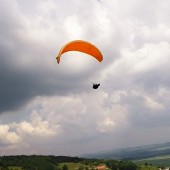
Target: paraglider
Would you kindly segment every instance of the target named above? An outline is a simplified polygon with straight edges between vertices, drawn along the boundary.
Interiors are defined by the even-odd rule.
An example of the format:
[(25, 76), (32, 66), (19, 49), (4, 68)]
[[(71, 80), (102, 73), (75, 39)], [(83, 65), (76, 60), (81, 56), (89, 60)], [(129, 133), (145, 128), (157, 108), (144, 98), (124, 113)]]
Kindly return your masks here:
[(60, 60), (63, 53), (71, 51), (77, 51), (85, 53), (93, 57), (99, 61), (100, 63), (103, 59), (103, 57), (99, 49), (92, 44), (86, 41), (80, 40), (74, 40), (76, 41), (72, 41), (64, 45), (59, 52), (57, 57), (56, 57), (58, 65), (60, 62)]
[[(89, 55), (87, 56), (90, 56), (94, 58), (98, 61), (101, 62), (103, 59), (102, 53), (100, 51), (97, 47), (89, 42), (81, 40), (74, 40), (76, 41), (72, 41), (64, 45), (60, 50), (56, 58), (58, 65), (60, 62), (62, 54), (66, 52), (73, 51), (83, 52), (84, 53)], [(93, 84), (93, 89), (97, 89), (100, 85), (101, 84)]]
[(100, 85), (101, 84), (93, 84), (93, 89), (97, 89)]

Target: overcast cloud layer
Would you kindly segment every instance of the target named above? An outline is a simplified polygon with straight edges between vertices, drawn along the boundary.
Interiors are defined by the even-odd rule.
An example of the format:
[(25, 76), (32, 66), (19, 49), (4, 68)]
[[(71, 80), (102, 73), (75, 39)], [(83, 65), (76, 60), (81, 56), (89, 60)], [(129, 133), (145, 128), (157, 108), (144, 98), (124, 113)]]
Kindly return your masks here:
[[(0, 123), (0, 155), (17, 154), (43, 154), (66, 155), (77, 155), (110, 149), (164, 142), (170, 141), (169, 131), (170, 127), (170, 66), (170, 23), (169, 19), (170, 13), (170, 0), (99, 0), (64, 0), (60, 1), (52, 0), (31, 0), (27, 1), (19, 0), (6, 0), (1, 2), (0, 9)], [(99, 63), (83, 54), (71, 52), (63, 55), (61, 64), (57, 64), (55, 58), (62, 45), (74, 39), (81, 39), (89, 41), (96, 45), (103, 52), (104, 62)], [(96, 90), (92, 89), (92, 82), (101, 82), (100, 88)]]

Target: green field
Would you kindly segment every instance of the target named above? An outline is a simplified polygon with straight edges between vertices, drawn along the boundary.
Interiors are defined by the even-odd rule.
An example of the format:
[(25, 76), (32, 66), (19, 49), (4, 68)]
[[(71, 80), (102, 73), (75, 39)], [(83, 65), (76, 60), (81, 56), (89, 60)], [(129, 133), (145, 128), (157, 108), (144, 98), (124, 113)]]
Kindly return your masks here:
[[(82, 169), (87, 169), (84, 167), (87, 167), (89, 169), (95, 169), (95, 167), (93, 166), (91, 166), (79, 163), (60, 163), (59, 166), (61, 170), (63, 166), (63, 165), (67, 165), (68, 169), (69, 170), (77, 170), (75, 169), (79, 170), (79, 168)], [(151, 166), (139, 165), (139, 166), (138, 170), (158, 170), (158, 167), (156, 166)]]
[[(18, 166), (8, 166), (8, 170), (22, 170), (22, 167)], [(2, 169), (0, 166), (0, 170)]]
[(58, 167), (59, 167), (61, 170), (63, 166), (66, 165), (67, 165), (68, 169), (69, 170), (75, 170), (83, 169), (87, 169), (91, 170), (89, 169), (94, 169), (94, 166), (82, 164), (83, 163), (60, 163)]
[(139, 170), (158, 170), (158, 167), (154, 166), (149, 166), (141, 165), (140, 167), (139, 165)]
[(63, 166), (66, 165), (67, 165), (67, 166), (69, 170), (74, 170), (79, 168), (80, 167), (84, 165), (80, 163), (60, 163), (58, 167), (59, 167), (61, 170)]

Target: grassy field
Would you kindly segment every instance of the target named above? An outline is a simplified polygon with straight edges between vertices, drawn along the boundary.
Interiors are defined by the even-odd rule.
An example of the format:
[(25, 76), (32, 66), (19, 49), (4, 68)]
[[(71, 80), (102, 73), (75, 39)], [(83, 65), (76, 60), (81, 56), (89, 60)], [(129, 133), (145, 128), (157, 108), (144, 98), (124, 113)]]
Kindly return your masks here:
[[(8, 170), (22, 170), (22, 167), (18, 166), (8, 166)], [(0, 166), (0, 170), (2, 169)]]
[[(60, 163), (58, 167), (58, 168), (63, 169), (61, 168), (65, 165), (67, 165), (68, 169), (69, 170), (73, 170), (86, 169), (86, 166), (89, 170), (94, 169), (95, 169), (93, 166), (87, 165), (80, 163)], [(158, 170), (158, 167), (154, 166), (139, 165), (139, 169), (137, 170)], [(22, 170), (22, 167), (16, 166), (8, 166), (8, 169), (11, 170)], [(147, 161), (143, 162), (146, 163), (146, 162)], [(1, 170), (1, 166), (0, 169)]]
[[(60, 163), (59, 166), (61, 168), (61, 170), (64, 164), (68, 166), (68, 170), (76, 170), (77, 169), (78, 170), (80, 166), (81, 167), (84, 169), (85, 169), (85, 167), (85, 165), (80, 163)], [(158, 167), (156, 166), (151, 166), (139, 165), (139, 169), (137, 170), (158, 170)], [(88, 167), (88, 169), (92, 169), (92, 166), (88, 166), (88, 164), (86, 167)], [(94, 170), (94, 167), (93, 168)]]
[(158, 170), (158, 167), (152, 166), (150, 166), (140, 165), (139, 170)]
[(81, 167), (83, 168), (86, 166), (84, 164), (78, 163), (61, 163), (60, 162), (59, 167), (61, 170), (64, 164), (67, 165), (68, 169), (71, 170), (76, 170), (77, 169), (78, 170), (80, 166)]

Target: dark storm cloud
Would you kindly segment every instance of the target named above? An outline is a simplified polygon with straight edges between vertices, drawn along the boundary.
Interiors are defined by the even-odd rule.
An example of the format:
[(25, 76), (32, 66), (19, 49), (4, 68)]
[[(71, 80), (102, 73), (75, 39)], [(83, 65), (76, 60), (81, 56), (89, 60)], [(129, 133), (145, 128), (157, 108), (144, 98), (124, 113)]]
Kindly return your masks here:
[[(1, 56), (0, 71), (0, 81), (1, 79), (0, 86), (0, 112), (9, 111), (7, 110), (15, 109), (21, 106), (34, 97), (40, 95), (53, 95), (57, 94), (60, 95), (64, 95), (70, 92), (76, 91), (77, 85), (74, 83), (78, 83), (78, 78), (71, 78), (67, 76), (63, 78), (57, 75), (48, 70), (45, 65), (40, 64), (33, 64), (33, 66), (29, 68), (30, 70), (26, 69), (28, 68), (23, 68), (15, 67), (13, 63), (18, 61), (14, 59), (17, 58), (17, 55), (20, 54), (20, 50), (14, 54), (13, 51), (6, 48), (6, 51), (2, 52), (5, 49), (1, 50), (0, 49), (2, 58)], [(79, 84), (81, 84), (81, 81), (79, 81)], [(18, 44), (21, 48), (22, 50), (22, 47)], [(55, 61), (50, 61), (53, 62)]]
[[(1, 23), (0, 34), (0, 94), (0, 113), (11, 110), (11, 109), (15, 109), (21, 106), (35, 96), (40, 95), (50, 95), (54, 93), (62, 93), (66, 92), (67, 87), (60, 83), (56, 76), (50, 72), (47, 67), (45, 62), (41, 62), (41, 59), (45, 50), (39, 50), (44, 47), (33, 42), (29, 42), (25, 37), (20, 36), (18, 32), (25, 30), (22, 24), (23, 21), (21, 17), (15, 18), (14, 11), (5, 10), (1, 10), (0, 23)], [(20, 64), (20, 60), (29, 60), (29, 67), (25, 67)], [(51, 60), (52, 63), (56, 60)], [(67, 81), (65, 79), (66, 83), (67, 85)]]
[[(65, 95), (73, 93), (81, 93), (83, 87), (83, 91), (87, 91), (89, 87), (91, 88), (92, 83), (89, 77), (97, 77), (100, 71), (98, 67), (92, 67), (83, 71), (83, 72), (71, 74), (72, 70), (70, 68), (70, 71), (60, 67), (57, 68), (57, 64), (55, 60), (55, 56), (58, 48), (53, 48), (53, 44), (50, 45), (48, 41), (48, 36), (43, 39), (42, 34), (37, 34), (41, 31), (47, 32), (46, 28), (49, 21), (47, 20), (43, 20), (42, 23), (32, 21), (33, 18), (23, 18), (25, 17), (21, 11), (17, 3), (11, 3), (7, 1), (2, 3), (0, 15), (0, 21), (1, 25), (0, 32), (0, 88), (0, 113), (11, 110), (16, 109), (22, 106), (27, 102), (33, 98), (37, 96), (54, 95)], [(104, 67), (109, 62), (106, 62), (100, 69)], [(63, 35), (57, 34), (58, 38)], [(40, 25), (38, 28), (36, 27), (39, 23)], [(92, 72), (93, 69), (96, 72)], [(24, 6), (22, 9), (26, 8)], [(33, 24), (31, 25), (31, 21)]]
[[(54, 94), (63, 95), (73, 93), (80, 93), (83, 86), (85, 91), (87, 87), (85, 81), (89, 78), (87, 78), (90, 73), (90, 70), (83, 74), (80, 74), (76, 76), (72, 76), (63, 69), (59, 70), (51, 70), (50, 65), (46, 64), (47, 61), (51, 62), (53, 66), (58, 67), (54, 56), (52, 60), (47, 60), (41, 61), (41, 58), (43, 58), (45, 52), (40, 45), (32, 43), (32, 44), (26, 40), (19, 39), (16, 37), (14, 32), (13, 36), (7, 37), (7, 44), (3, 44), (3, 39), (0, 43), (0, 60), (1, 58), (0, 67), (0, 81), (1, 79), (0, 86), (0, 112), (3, 112), (18, 108), (22, 106), (31, 99), (36, 96), (41, 95), (39, 96), (48, 95), (56, 95)], [(20, 64), (21, 60), (29, 60), (29, 64), (25, 66)], [(6, 32), (7, 36), (9, 31), (7, 28)], [(26, 56), (26, 58), (22, 59), (22, 55)], [(12, 44), (11, 48), (8, 44)], [(45, 54), (48, 59), (49, 56)], [(91, 81), (90, 83), (90, 89), (91, 87)], [(12, 26), (15, 28), (15, 25)]]
[(2, 36), (1, 35), (0, 46), (0, 60), (1, 58), (0, 67), (0, 98), (0, 112), (6, 111), (9, 110), (14, 109), (20, 106), (32, 97), (38, 92), (36, 91), (40, 91), (38, 87), (38, 81), (35, 77), (39, 78), (35, 74), (34, 75), (32, 70), (30, 74), (28, 74), (28, 71), (21, 68), (17, 68), (16, 66), (16, 62), (18, 62), (18, 57), (23, 51), (23, 46), (22, 42), (17, 39), (16, 35), (14, 30), (18, 29), (18, 25), (16, 24), (11, 25), (9, 29), (8, 25), (12, 23), (9, 21), (5, 24), (0, 27), (3, 28), (0, 33)]
[[(16, 30), (22, 26), (17, 21), (17, 20), (14, 16), (14, 12), (15, 11), (11, 10), (11, 14), (6, 11), (8, 11), (7, 9), (9, 4), (2, 3), (1, 10), (0, 21), (1, 25), (0, 32), (0, 112), (7, 111), (5, 110), (12, 109), (18, 105), (26, 100), (23, 96), (23, 83), (24, 85), (26, 83), (26, 79), (22, 79), (25, 77), (23, 73), (18, 70), (18, 72), (12, 65), (15, 61), (14, 57), (15, 58), (17, 54), (13, 55), (16, 51), (17, 46), (16, 42), (15, 33)], [(26, 90), (24, 93), (27, 93)]]

